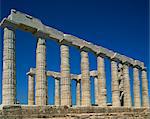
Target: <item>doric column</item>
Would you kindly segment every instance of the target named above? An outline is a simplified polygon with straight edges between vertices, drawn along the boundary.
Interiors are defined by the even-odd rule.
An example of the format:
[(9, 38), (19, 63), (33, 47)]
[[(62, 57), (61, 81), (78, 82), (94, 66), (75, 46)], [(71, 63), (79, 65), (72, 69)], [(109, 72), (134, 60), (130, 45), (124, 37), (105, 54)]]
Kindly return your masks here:
[(66, 105), (71, 106), (71, 91), (70, 84), (71, 86), (70, 75), (70, 69), (69, 58), (70, 60), (69, 55), (69, 47), (67, 45), (61, 44), (60, 48), (61, 50), (61, 105)]
[(121, 106), (120, 105), (120, 101), (119, 97), (120, 93), (119, 88), (118, 75), (117, 62), (113, 60), (111, 60), (111, 69), (112, 83), (112, 106), (117, 107)]
[(15, 54), (15, 33), (14, 29), (4, 28), (4, 39), (3, 44), (4, 42), (3, 53), (3, 74), (2, 95), (2, 104), (7, 105), (15, 104), (16, 102), (16, 71)]
[(118, 65), (118, 78), (119, 84), (120, 96), (120, 100), (121, 106), (124, 106), (124, 83), (123, 70), (123, 66), (120, 62)]
[(34, 92), (35, 94), (34, 89), (34, 75), (28, 74), (28, 105), (34, 105), (35, 101), (34, 103)]
[(95, 104), (98, 105), (99, 93), (99, 87), (100, 89), (98, 82), (98, 78), (96, 77), (94, 77), (94, 83), (95, 95)]
[(148, 86), (147, 73), (146, 69), (143, 69), (142, 72), (142, 106), (145, 107), (149, 107), (149, 101), (148, 90)]
[(134, 84), (134, 106), (136, 107), (140, 107), (141, 106), (140, 99), (140, 86), (139, 73), (139, 69), (136, 67), (133, 68)]
[(80, 96), (81, 98), (80, 89), (80, 80), (78, 80), (76, 84), (76, 105), (79, 106), (81, 105), (81, 101)]
[(55, 105), (58, 106), (60, 105), (60, 79), (56, 78), (55, 79)]
[(97, 59), (97, 64), (98, 78), (98, 85), (97, 83), (98, 87), (98, 105), (101, 106), (106, 106), (107, 99), (106, 94), (106, 81), (105, 70), (105, 66), (104, 57), (100, 56), (98, 56)]
[(129, 70), (129, 65), (127, 64), (123, 64), (123, 73), (124, 87), (124, 106), (127, 107), (131, 107), (132, 105), (131, 101), (130, 88), (130, 83)]
[(91, 104), (90, 88), (90, 81), (89, 68), (89, 64), (88, 53), (87, 52), (82, 50), (81, 53), (81, 71), (82, 79), (81, 77), (82, 87), (82, 96), (81, 105), (84, 106), (90, 106)]
[(36, 56), (36, 105), (46, 105), (47, 103), (47, 84), (46, 69), (46, 43), (45, 39), (39, 38), (38, 39), (37, 43)]

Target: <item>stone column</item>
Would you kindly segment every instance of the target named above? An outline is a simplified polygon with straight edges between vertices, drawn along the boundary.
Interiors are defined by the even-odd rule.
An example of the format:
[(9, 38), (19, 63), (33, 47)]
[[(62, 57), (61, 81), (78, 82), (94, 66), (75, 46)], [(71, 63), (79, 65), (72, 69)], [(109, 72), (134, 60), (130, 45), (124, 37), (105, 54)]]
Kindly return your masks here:
[(119, 107), (121, 105), (120, 103), (119, 94), (120, 96), (119, 92), (120, 94), (119, 88), (118, 75), (117, 62), (113, 60), (111, 60), (111, 69), (112, 83), (112, 106), (117, 107)]
[(123, 65), (120, 63), (119, 62), (118, 69), (118, 78), (119, 84), (120, 96), (120, 100), (121, 106), (124, 106), (124, 83), (123, 70)]
[(137, 107), (141, 107), (140, 98), (140, 86), (139, 73), (139, 69), (136, 67), (133, 68), (134, 84), (134, 106)]
[(81, 105), (86, 106), (90, 106), (91, 104), (90, 88), (90, 81), (89, 68), (89, 64), (88, 53), (87, 52), (82, 50), (81, 53), (81, 73), (82, 77), (81, 75), (82, 79), (81, 77), (82, 81), (81, 79), (82, 83), (82, 98)]
[(47, 84), (46, 69), (46, 43), (45, 39), (39, 38), (38, 39), (37, 43), (36, 56), (36, 105), (46, 105), (47, 103)]
[(132, 105), (131, 98), (130, 89), (131, 91), (130, 87), (130, 83), (129, 70), (129, 65), (127, 64), (123, 64), (123, 72), (124, 86), (124, 106), (127, 107), (131, 107)]
[(15, 54), (15, 33), (14, 29), (6, 28), (4, 28), (4, 39), (3, 44), (4, 42), (3, 51), (3, 73), (2, 90), (2, 104), (7, 105), (15, 104), (16, 102), (16, 71)]
[(35, 101), (34, 103), (34, 92), (35, 94), (34, 89), (34, 75), (28, 74), (28, 105), (34, 105)]
[(98, 105), (99, 93), (99, 87), (100, 89), (98, 82), (98, 78), (96, 77), (94, 77), (94, 81), (95, 93), (95, 104)]
[(60, 105), (60, 79), (56, 78), (55, 79), (55, 105), (58, 106)]
[(76, 86), (76, 105), (79, 106), (81, 105), (81, 101), (80, 96), (81, 98), (80, 89), (80, 81), (81, 80), (77, 81)]
[(101, 106), (106, 106), (107, 99), (106, 94), (106, 81), (105, 70), (105, 66), (104, 57), (100, 56), (98, 56), (97, 59), (97, 64), (98, 78), (98, 105)]
[(149, 107), (149, 101), (148, 90), (148, 86), (147, 73), (146, 69), (143, 69), (142, 72), (142, 106), (145, 107)]
[(67, 45), (61, 44), (60, 50), (61, 48), (61, 105), (65, 106), (63, 105), (71, 106), (71, 91), (70, 84), (71, 86), (70, 75), (70, 71), (69, 56), (69, 47)]

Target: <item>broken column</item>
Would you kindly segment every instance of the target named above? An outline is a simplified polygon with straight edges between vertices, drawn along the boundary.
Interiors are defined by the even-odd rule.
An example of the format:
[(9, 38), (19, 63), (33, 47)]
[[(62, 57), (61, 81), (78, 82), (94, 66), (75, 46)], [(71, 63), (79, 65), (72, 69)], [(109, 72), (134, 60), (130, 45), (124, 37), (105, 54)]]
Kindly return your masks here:
[(28, 105), (34, 105), (34, 92), (35, 94), (34, 87), (34, 75), (32, 74), (28, 74)]
[(81, 96), (80, 89), (80, 80), (78, 80), (76, 84), (76, 105), (79, 106), (81, 105), (81, 101), (80, 96)]
[(133, 71), (134, 81), (134, 106), (136, 107), (140, 107), (141, 106), (140, 97), (140, 86), (139, 73), (139, 69), (137, 67), (133, 67)]
[(38, 38), (37, 44), (36, 55), (36, 105), (47, 105), (47, 84), (46, 69), (46, 43), (45, 39), (41, 38)]
[(148, 89), (148, 83), (147, 76), (147, 72), (146, 68), (144, 69), (142, 69), (141, 73), (142, 71), (142, 106), (145, 107), (149, 107), (149, 102)]
[(16, 71), (15, 54), (15, 30), (10, 28), (5, 27), (4, 30), (4, 39), (3, 44), (4, 42), (3, 53), (3, 73), (2, 90), (2, 104), (7, 105), (15, 104), (16, 102)]
[(59, 78), (55, 78), (55, 106), (59, 106), (60, 104), (60, 79)]
[(87, 52), (83, 50), (81, 52), (81, 73), (82, 77), (81, 75), (82, 79), (81, 77), (82, 81), (81, 79), (82, 83), (82, 96), (81, 105), (84, 106), (90, 106), (91, 104), (90, 88), (90, 80), (89, 69), (89, 65), (88, 52)]
[(69, 47), (67, 45), (63, 44), (62, 43), (60, 47), (61, 51), (61, 105), (64, 105), (71, 106), (71, 91), (70, 84), (71, 86), (70, 77), (70, 69), (69, 58), (70, 60), (69, 55)]
[(119, 97), (120, 93), (119, 88), (118, 75), (117, 62), (115, 60), (111, 60), (111, 70), (112, 84), (112, 106), (115, 107), (119, 107), (121, 105), (120, 102), (120, 98)]
[(130, 89), (131, 91), (130, 87), (130, 83), (129, 70), (129, 64), (125, 63), (123, 65), (123, 73), (124, 87), (124, 106), (127, 107), (131, 107), (132, 106), (131, 99)]
[(98, 56), (97, 59), (97, 64), (98, 78), (98, 105), (101, 106), (106, 106), (107, 99), (106, 94), (106, 82), (105, 69), (104, 56)]

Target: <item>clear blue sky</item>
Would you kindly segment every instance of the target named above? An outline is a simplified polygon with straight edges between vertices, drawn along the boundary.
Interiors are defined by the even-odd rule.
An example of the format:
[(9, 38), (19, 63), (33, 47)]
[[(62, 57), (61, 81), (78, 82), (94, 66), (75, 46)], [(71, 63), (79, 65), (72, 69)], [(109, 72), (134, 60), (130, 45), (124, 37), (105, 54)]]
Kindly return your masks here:
[[(40, 19), (45, 24), (60, 30), (65, 33), (69, 33), (84, 39), (95, 44), (100, 45), (117, 52), (136, 59), (143, 61), (148, 68), (149, 66), (149, 44), (148, 17), (148, 0), (42, 0), (44, 1), (36, 0), (0, 0), (0, 20), (5, 17), (10, 13), (10, 9), (15, 9), (24, 12)], [(17, 99), (22, 103), (27, 103), (27, 82), (28, 80), (26, 74), (30, 67), (35, 67), (35, 61), (36, 39), (32, 34), (23, 32), (17, 29), (16, 34), (16, 47), (17, 77)], [(47, 39), (47, 70), (60, 71), (60, 56), (59, 45), (51, 40)], [(78, 50), (70, 46), (70, 55), (71, 73), (80, 73), (80, 54)], [(110, 68), (110, 64), (109, 60), (106, 60), (107, 93), (108, 98), (108, 102), (111, 102)], [(54, 100), (54, 79), (48, 77), (48, 86), (49, 104), (53, 104)], [(3, 31), (1, 28), (0, 47), (0, 103), (1, 99), (2, 67), (2, 51)], [(96, 69), (96, 57), (91, 53), (89, 53), (90, 66), (90, 70)], [(73, 105), (75, 102), (75, 80), (72, 83)], [(93, 84), (93, 79), (91, 79), (92, 84), (91, 89), (92, 99), (92, 103), (94, 103)], [(133, 82), (132, 74), (132, 70), (130, 70), (131, 86)], [(134, 91), (131, 91), (132, 96)], [(133, 86), (130, 87), (133, 89)]]

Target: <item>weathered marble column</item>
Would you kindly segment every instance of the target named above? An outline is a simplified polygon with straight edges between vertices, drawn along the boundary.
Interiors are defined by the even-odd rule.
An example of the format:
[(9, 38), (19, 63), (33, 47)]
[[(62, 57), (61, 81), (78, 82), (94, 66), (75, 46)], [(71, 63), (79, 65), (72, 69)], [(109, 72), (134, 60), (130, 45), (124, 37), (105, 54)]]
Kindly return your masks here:
[(70, 67), (69, 58), (70, 60), (69, 55), (69, 47), (67, 45), (61, 44), (60, 48), (61, 50), (61, 105), (64, 105), (71, 106), (71, 91), (70, 84), (71, 86), (70, 75)]
[(79, 79), (76, 84), (76, 105), (79, 106), (81, 105), (81, 101), (80, 96), (81, 98), (80, 87), (80, 83), (81, 83)]
[(55, 106), (59, 106), (60, 104), (60, 79), (56, 78), (55, 79)]
[(119, 84), (120, 96), (120, 100), (121, 106), (124, 106), (124, 83), (123, 70), (123, 66), (120, 62), (118, 65), (118, 78)]
[(15, 33), (14, 29), (6, 28), (4, 28), (4, 39), (3, 44), (4, 42), (3, 53), (3, 73), (2, 90), (2, 104), (7, 105), (15, 104), (16, 102), (16, 71), (15, 54)]
[(131, 98), (130, 89), (131, 91), (130, 87), (130, 83), (129, 70), (129, 65), (127, 64), (123, 64), (123, 73), (124, 87), (124, 106), (127, 107), (131, 107), (132, 105)]
[(36, 56), (36, 105), (46, 105), (47, 103), (47, 84), (46, 69), (46, 43), (45, 39), (39, 38), (38, 39), (37, 43)]
[(95, 104), (98, 105), (99, 93), (99, 87), (100, 89), (98, 82), (98, 78), (96, 77), (94, 77), (94, 83), (95, 95)]
[(113, 60), (111, 60), (111, 69), (112, 83), (112, 106), (117, 107), (119, 107), (121, 105), (120, 102), (119, 96), (120, 94), (119, 88), (118, 75), (117, 62)]
[(98, 78), (98, 105), (101, 106), (106, 106), (107, 99), (106, 94), (106, 81), (105, 70), (105, 66), (104, 57), (102, 56), (98, 56), (97, 59), (97, 64)]
[(35, 94), (34, 87), (34, 75), (28, 74), (28, 105), (34, 105), (35, 104), (34, 99), (34, 92)]
[(140, 96), (140, 86), (139, 73), (139, 69), (136, 67), (133, 68), (134, 84), (134, 106), (137, 107), (141, 107)]
[(145, 107), (149, 107), (149, 101), (148, 90), (148, 86), (147, 73), (146, 69), (143, 69), (142, 72), (142, 106)]
[(84, 106), (90, 106), (91, 104), (90, 88), (90, 79), (89, 68), (89, 64), (88, 53), (87, 52), (82, 50), (81, 53), (81, 69), (82, 81), (81, 79), (82, 85), (82, 96), (81, 105)]

